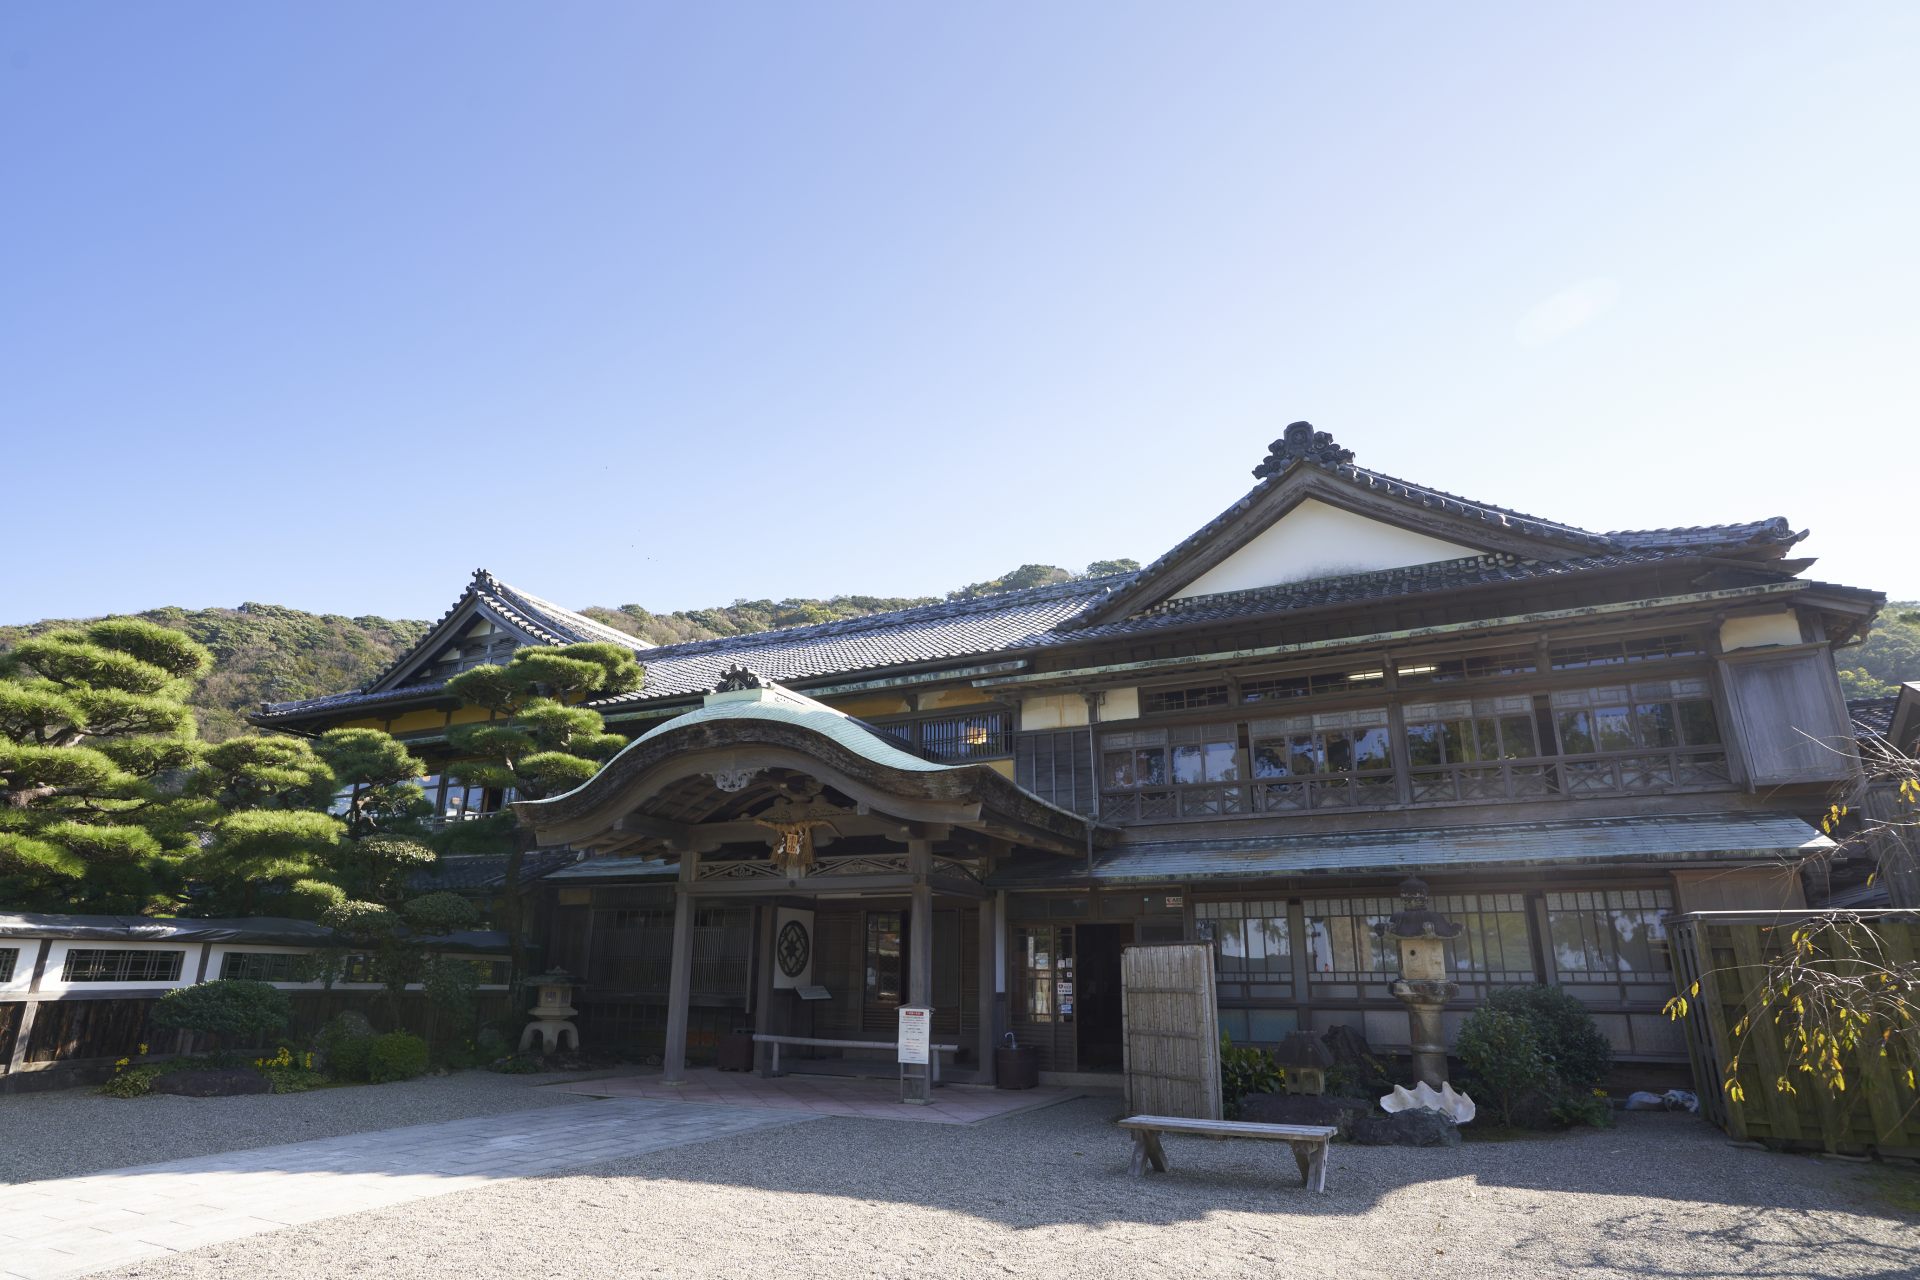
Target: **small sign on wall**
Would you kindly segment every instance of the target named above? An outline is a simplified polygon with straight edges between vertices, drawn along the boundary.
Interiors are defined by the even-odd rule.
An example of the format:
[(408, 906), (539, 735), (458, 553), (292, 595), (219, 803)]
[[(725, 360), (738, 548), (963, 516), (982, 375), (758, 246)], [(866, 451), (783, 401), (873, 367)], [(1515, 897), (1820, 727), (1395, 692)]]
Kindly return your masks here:
[(807, 909), (781, 907), (776, 909), (773, 949), (773, 985), (775, 989), (793, 989), (813, 986), (813, 965), (814, 911)]
[(903, 1005), (898, 1011), (897, 1061), (902, 1064), (926, 1064), (930, 1063), (931, 1029), (931, 1008)]

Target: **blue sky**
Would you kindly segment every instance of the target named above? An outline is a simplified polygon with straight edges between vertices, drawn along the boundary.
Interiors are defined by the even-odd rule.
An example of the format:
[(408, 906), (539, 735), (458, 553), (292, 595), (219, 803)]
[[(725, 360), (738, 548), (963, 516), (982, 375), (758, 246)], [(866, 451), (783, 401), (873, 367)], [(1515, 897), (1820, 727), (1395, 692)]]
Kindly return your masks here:
[(1813, 530), (1814, 576), (1920, 597), (1911, 471), (1920, 394), (1920, 164), (1920, 9), (1910, 5), (1236, 5), (14, 4), (0, 8), (0, 457), (7, 511), (0, 621), (254, 600), (339, 612), (434, 617), (479, 564), (556, 601), (680, 608), (762, 596), (939, 592), (1022, 563), (1155, 556), (1233, 500), (1284, 423), (1308, 417), (1386, 473), (1598, 529), (1785, 516)]

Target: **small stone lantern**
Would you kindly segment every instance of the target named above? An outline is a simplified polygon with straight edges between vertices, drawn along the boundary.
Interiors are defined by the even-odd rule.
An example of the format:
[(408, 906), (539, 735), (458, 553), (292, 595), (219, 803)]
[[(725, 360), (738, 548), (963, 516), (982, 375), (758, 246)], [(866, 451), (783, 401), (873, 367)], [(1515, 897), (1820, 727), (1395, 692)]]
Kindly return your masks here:
[(540, 1041), (539, 1053), (546, 1054), (566, 1047), (578, 1052), (579, 1040), (577, 1029), (571, 1019), (578, 1012), (571, 1004), (574, 979), (562, 969), (528, 978), (527, 984), (537, 990), (537, 1001), (530, 1011), (534, 1019), (523, 1031), (519, 1045), (520, 1052), (526, 1052), (536, 1039)]
[(1332, 1055), (1318, 1034), (1310, 1031), (1297, 1030), (1288, 1034), (1273, 1051), (1274, 1060), (1285, 1072), (1285, 1092), (1291, 1094), (1322, 1095), (1325, 1091), (1325, 1072), (1334, 1062)]
[(1399, 942), (1401, 977), (1391, 985), (1390, 992), (1408, 1008), (1412, 1057), (1418, 1077), (1436, 1090), (1447, 1081), (1446, 1045), (1440, 1010), (1459, 991), (1458, 984), (1447, 979), (1445, 942), (1459, 935), (1465, 927), (1432, 910), (1427, 884), (1412, 876), (1400, 885), (1401, 908), (1384, 927), (1383, 934)]

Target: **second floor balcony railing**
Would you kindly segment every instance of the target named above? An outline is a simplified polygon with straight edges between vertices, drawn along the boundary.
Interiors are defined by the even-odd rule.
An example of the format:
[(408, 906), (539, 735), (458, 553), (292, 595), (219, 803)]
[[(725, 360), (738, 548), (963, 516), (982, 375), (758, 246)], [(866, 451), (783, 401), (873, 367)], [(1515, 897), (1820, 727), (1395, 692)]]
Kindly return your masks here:
[[(1677, 747), (1418, 767), (1409, 770), (1408, 795), (1415, 805), (1482, 803), (1587, 798), (1728, 787), (1732, 776), (1725, 748)], [(1175, 821), (1231, 816), (1388, 807), (1400, 803), (1399, 775), (1391, 769), (1233, 781), (1177, 784), (1102, 793), (1102, 819), (1118, 823)]]

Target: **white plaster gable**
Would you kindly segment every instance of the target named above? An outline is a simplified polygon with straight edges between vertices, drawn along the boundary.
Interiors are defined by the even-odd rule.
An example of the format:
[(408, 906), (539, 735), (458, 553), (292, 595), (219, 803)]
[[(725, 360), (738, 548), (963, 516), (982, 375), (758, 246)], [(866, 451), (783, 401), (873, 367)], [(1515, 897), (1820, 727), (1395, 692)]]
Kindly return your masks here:
[(1453, 543), (1344, 510), (1314, 498), (1307, 498), (1237, 551), (1174, 594), (1175, 599), (1254, 589), (1325, 577), (1413, 566), (1483, 554), (1482, 550)]

